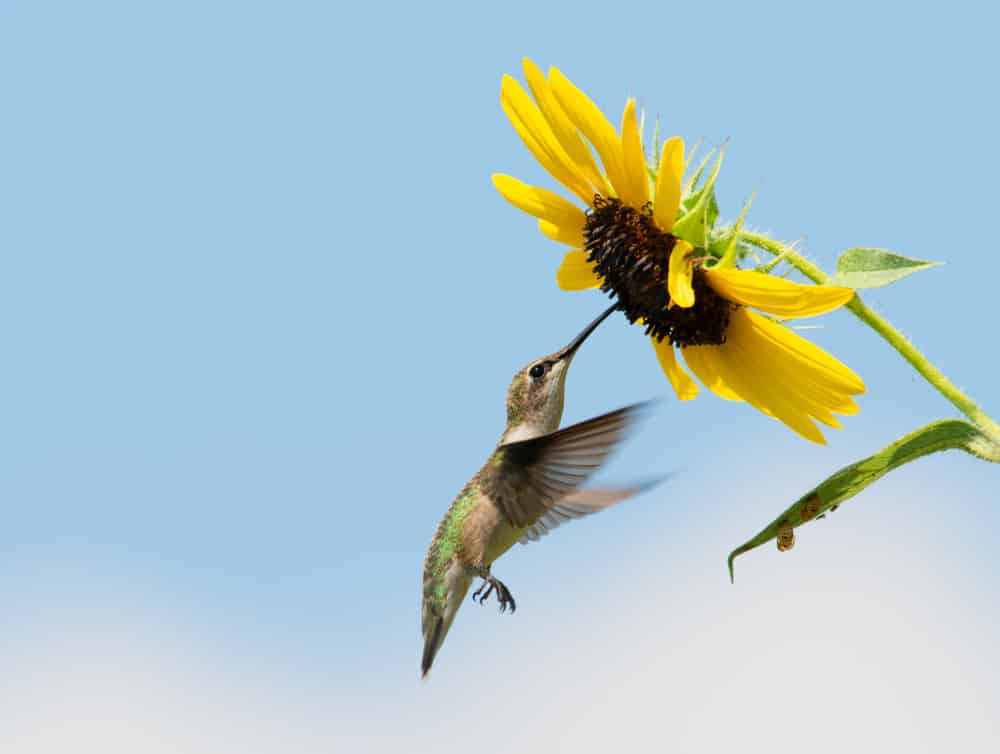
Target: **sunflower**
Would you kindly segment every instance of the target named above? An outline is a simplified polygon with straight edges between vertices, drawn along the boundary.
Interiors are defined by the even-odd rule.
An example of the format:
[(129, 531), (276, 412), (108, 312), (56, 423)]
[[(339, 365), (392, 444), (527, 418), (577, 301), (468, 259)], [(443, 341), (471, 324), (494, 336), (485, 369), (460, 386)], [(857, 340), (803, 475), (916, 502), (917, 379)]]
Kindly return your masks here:
[[(691, 371), (715, 394), (730, 401), (744, 401), (813, 442), (826, 442), (814, 421), (840, 428), (834, 414), (853, 415), (859, 410), (851, 396), (865, 392), (864, 383), (845, 365), (775, 320), (819, 315), (844, 305), (855, 295), (850, 288), (799, 284), (761, 272), (736, 269), (734, 253), (719, 255), (708, 252), (703, 218), (710, 185), (693, 195), (693, 181), (682, 187), (685, 166), (684, 143), (680, 137), (667, 138), (650, 166), (646, 158), (634, 99), (627, 100), (618, 131), (587, 96), (554, 67), (546, 76), (527, 58), (523, 69), (531, 96), (510, 75), (502, 78), (501, 106), (522, 140), (546, 171), (576, 197), (584, 208), (550, 191), (499, 173), (492, 177), (497, 190), (516, 207), (537, 218), (540, 231), (550, 239), (572, 246), (559, 268), (555, 280), (563, 290), (599, 289), (613, 296), (630, 322), (644, 325), (660, 365), (680, 400), (691, 400), (700, 392), (697, 384), (676, 358), (677, 348)], [(738, 223), (730, 247), (735, 251)]]

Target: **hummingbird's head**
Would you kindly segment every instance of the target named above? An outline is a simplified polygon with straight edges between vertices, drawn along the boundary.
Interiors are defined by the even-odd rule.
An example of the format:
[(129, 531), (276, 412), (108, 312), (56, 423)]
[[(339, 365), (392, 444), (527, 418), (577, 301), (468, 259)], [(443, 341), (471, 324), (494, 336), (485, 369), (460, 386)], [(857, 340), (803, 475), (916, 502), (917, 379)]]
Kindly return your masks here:
[(592, 322), (565, 347), (554, 353), (531, 362), (516, 373), (508, 390), (507, 403), (507, 429), (501, 442), (509, 442), (527, 439), (551, 432), (558, 428), (563, 409), (565, 384), (569, 366), (577, 350), (605, 318), (618, 308), (617, 304), (610, 307)]

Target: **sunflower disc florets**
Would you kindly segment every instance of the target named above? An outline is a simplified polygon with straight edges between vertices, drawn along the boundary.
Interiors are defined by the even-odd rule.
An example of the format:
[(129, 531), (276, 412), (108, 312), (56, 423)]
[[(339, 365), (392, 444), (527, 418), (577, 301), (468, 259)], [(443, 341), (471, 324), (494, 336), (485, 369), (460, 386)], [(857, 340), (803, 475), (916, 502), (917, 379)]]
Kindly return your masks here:
[(695, 268), (692, 281), (696, 301), (692, 307), (684, 308), (670, 305), (671, 300), (666, 283), (670, 255), (677, 241), (676, 237), (659, 229), (654, 222), (652, 207), (648, 204), (639, 210), (624, 204), (619, 199), (595, 196), (584, 226), (585, 251), (596, 272), (602, 279), (601, 289), (616, 296), (624, 313), (630, 322), (644, 320), (647, 334), (659, 340), (667, 339), (675, 346), (719, 345), (725, 342), (733, 304), (716, 293), (706, 282), (700, 269)]

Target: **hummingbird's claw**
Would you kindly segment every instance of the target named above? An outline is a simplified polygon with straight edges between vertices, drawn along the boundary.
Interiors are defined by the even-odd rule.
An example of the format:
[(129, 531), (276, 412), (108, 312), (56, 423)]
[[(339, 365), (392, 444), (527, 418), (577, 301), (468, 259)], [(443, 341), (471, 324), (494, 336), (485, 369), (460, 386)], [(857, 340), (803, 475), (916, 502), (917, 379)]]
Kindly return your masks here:
[(478, 589), (474, 592), (472, 597), (475, 602), (478, 596), (480, 604), (484, 604), (488, 597), (496, 590), (498, 599), (500, 612), (505, 613), (509, 606), (512, 615), (516, 609), (516, 604), (514, 599), (508, 588), (500, 581), (488, 573), (483, 577), (483, 582)]
[[(484, 604), (486, 600), (490, 595), (494, 589), (494, 584), (484, 578), (484, 582), (480, 586), (473, 594), (473, 602), (482, 594), (481, 598), (479, 600), (479, 604)], [(484, 594), (483, 590), (488, 587)]]

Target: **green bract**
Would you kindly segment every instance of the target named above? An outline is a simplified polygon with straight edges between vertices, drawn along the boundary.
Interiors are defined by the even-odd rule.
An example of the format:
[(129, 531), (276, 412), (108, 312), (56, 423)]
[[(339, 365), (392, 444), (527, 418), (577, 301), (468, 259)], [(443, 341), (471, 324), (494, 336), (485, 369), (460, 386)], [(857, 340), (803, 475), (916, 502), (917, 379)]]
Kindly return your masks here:
[(707, 155), (689, 183), (688, 193), (683, 197), (681, 205), (681, 215), (676, 222), (672, 231), (674, 235), (687, 241), (697, 249), (707, 249), (709, 244), (709, 232), (714, 226), (719, 216), (719, 212), (714, 190), (715, 183), (720, 171), (724, 153), (720, 151), (710, 174), (704, 182), (700, 183), (702, 174), (712, 154)]

